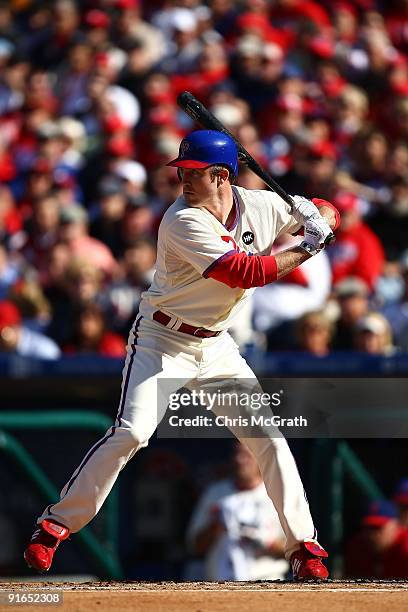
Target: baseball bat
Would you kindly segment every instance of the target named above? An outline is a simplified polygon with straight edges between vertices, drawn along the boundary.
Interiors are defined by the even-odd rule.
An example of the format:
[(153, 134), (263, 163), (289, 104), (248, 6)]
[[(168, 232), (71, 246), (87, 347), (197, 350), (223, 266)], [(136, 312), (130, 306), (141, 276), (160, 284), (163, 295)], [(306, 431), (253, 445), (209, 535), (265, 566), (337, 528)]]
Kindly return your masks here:
[[(274, 179), (269, 172), (265, 171), (227, 128), (198, 100), (189, 91), (183, 91), (178, 95), (177, 100), (178, 105), (194, 120), (203, 127), (208, 129), (220, 131), (233, 139), (237, 147), (239, 160), (248, 166), (257, 176), (261, 178), (268, 187), (279, 195), (289, 206), (292, 212), (294, 203), (292, 198)], [(328, 245), (336, 239), (333, 233), (325, 240)]]

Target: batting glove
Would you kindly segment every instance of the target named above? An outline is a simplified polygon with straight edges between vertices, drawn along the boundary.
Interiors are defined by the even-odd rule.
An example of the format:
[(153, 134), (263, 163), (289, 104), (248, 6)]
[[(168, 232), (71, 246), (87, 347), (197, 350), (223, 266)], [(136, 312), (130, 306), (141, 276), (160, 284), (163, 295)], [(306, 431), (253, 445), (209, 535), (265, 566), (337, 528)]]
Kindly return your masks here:
[(312, 218), (306, 221), (304, 225), (304, 239), (299, 246), (313, 256), (323, 249), (328, 239), (333, 235), (330, 227), (326, 220), (319, 214), (317, 218)]
[(320, 218), (321, 216), (317, 207), (312, 201), (302, 196), (296, 195), (292, 197), (294, 204), (293, 203), (292, 215), (296, 220), (299, 224), (304, 225), (310, 219), (316, 218)]

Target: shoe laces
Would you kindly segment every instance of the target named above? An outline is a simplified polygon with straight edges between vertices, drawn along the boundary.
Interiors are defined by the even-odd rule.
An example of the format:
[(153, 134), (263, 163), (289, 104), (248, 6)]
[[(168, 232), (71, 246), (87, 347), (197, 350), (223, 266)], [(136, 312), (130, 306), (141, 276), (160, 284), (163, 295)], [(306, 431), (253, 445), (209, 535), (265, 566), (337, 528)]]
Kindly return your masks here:
[(47, 547), (53, 548), (58, 542), (58, 538), (55, 537), (48, 533), (44, 530), (42, 528), (38, 528), (33, 534), (31, 540), (32, 543), (38, 543), (43, 545)]
[(309, 567), (318, 568), (320, 568), (322, 565), (320, 558), (313, 557), (306, 560), (308, 564)]

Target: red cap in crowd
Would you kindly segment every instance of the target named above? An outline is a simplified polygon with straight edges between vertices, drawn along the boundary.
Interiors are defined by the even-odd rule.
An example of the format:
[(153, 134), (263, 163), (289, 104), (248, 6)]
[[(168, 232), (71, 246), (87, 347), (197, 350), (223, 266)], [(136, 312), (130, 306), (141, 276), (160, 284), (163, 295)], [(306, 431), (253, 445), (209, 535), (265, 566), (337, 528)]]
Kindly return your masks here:
[(53, 173), (53, 169), (50, 163), (47, 159), (43, 158), (38, 158), (34, 163), (32, 167), (31, 166), (31, 171), (32, 173), (43, 174), (51, 174)]
[(325, 36), (318, 35), (311, 39), (308, 44), (308, 48), (316, 55), (320, 57), (325, 59), (333, 57), (335, 50), (334, 46), (334, 42), (329, 38)]
[(140, 4), (140, 0), (116, 0), (115, 3), (115, 7), (122, 10), (130, 10), (138, 8)]
[(115, 114), (111, 114), (103, 120), (102, 126), (104, 131), (108, 133), (115, 133), (120, 130), (122, 130), (127, 127), (126, 125), (119, 116)]
[(333, 11), (338, 11), (347, 12), (355, 17), (359, 16), (358, 15), (358, 11), (354, 5), (348, 2), (344, 1), (337, 1), (339, 2), (335, 2), (332, 8)]
[(244, 12), (237, 18), (236, 23), (237, 27), (241, 29), (255, 29), (261, 32), (266, 32), (271, 27), (269, 21), (267, 17), (258, 13), (252, 12)]
[(113, 138), (107, 142), (106, 149), (108, 153), (114, 156), (123, 157), (121, 156), (129, 157), (134, 154), (134, 149), (133, 144), (131, 140), (127, 138)]
[(362, 526), (375, 527), (380, 527), (384, 525), (388, 522), (397, 518), (397, 512), (395, 507), (393, 503), (386, 500), (379, 500), (371, 503), (369, 509), (367, 513), (364, 517), (362, 521)]
[(309, 154), (311, 157), (336, 159), (337, 157), (335, 146), (329, 141), (320, 141), (310, 146), (309, 150)]
[(91, 28), (109, 28), (110, 24), (110, 19), (108, 15), (102, 11), (97, 9), (94, 9), (87, 12), (84, 19), (84, 24)]
[(276, 104), (277, 108), (284, 111), (296, 111), (303, 112), (304, 106), (303, 99), (298, 95), (294, 93), (285, 93), (277, 97)]
[(168, 125), (173, 125), (174, 121), (175, 113), (169, 108), (162, 108), (158, 107), (150, 110), (148, 114), (148, 120), (150, 124), (155, 126)]
[(338, 76), (334, 76), (329, 80), (324, 81), (321, 85), (323, 91), (326, 96), (332, 98), (339, 96), (347, 85), (347, 81), (339, 75)]
[(0, 302), (0, 330), (6, 327), (17, 325), (19, 325), (21, 321), (21, 316), (19, 311), (17, 307), (10, 301), (5, 300)]
[(359, 199), (354, 193), (346, 192), (339, 192), (333, 199), (334, 204), (341, 214), (342, 213), (356, 211), (359, 209)]

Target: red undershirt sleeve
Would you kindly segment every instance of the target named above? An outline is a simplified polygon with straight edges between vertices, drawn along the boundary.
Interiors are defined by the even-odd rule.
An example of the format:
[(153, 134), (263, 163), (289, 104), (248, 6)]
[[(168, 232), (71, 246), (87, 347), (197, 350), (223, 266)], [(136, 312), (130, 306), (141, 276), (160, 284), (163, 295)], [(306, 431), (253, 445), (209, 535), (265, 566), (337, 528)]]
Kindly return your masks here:
[(232, 253), (227, 257), (223, 257), (213, 264), (210, 269), (206, 270), (202, 275), (206, 278), (211, 278), (227, 285), (232, 288), (236, 288), (247, 289), (262, 286), (277, 280), (277, 264), (274, 256), (263, 256), (255, 255), (251, 256), (244, 253)]

